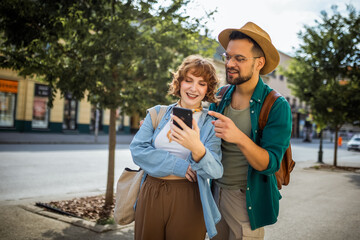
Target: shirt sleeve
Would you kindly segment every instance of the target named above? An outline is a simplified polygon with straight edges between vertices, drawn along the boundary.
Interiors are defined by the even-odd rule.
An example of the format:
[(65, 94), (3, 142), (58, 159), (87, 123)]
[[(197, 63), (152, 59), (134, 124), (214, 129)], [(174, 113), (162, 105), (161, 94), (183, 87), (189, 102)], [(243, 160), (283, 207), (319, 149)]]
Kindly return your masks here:
[(291, 109), (287, 101), (282, 97), (277, 99), (272, 108), (269, 114), (268, 120), (266, 125), (262, 132), (262, 136), (260, 140), (260, 146), (268, 152), (269, 156), (269, 161), (268, 168), (260, 173), (264, 174), (269, 175), (277, 172), (280, 168), (281, 161), (283, 157), (286, 150), (289, 146), (291, 136), (292, 126), (292, 118)]
[(190, 162), (185, 161), (185, 160), (175, 156), (164, 150), (154, 148), (152, 144), (152, 140), (154, 132), (153, 128), (150, 114), (147, 114), (143, 124), (137, 133), (134, 137), (130, 145), (130, 149), (134, 163), (144, 170), (146, 172), (152, 176), (157, 177), (162, 177), (170, 175), (174, 175), (182, 177), (185, 177), (186, 172)]

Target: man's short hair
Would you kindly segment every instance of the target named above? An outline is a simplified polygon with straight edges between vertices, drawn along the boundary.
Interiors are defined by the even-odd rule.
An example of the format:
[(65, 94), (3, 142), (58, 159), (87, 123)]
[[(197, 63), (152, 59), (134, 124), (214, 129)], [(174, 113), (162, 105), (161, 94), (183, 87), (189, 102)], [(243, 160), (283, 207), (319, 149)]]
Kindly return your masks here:
[(229, 40), (246, 39), (253, 43), (252, 52), (255, 57), (265, 57), (265, 55), (263, 51), (256, 41), (255, 42), (252, 38), (245, 34), (241, 32), (237, 31), (233, 31), (229, 36)]

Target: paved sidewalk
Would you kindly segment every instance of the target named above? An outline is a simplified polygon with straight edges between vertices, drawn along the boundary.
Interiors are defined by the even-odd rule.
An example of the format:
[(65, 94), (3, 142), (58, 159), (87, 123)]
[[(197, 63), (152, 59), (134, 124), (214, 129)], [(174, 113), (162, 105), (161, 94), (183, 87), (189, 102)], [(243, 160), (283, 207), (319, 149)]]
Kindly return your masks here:
[[(108, 144), (109, 140), (109, 134), (99, 134), (97, 138), (92, 134), (65, 133), (29, 133), (7, 132), (0, 132), (0, 144)], [(116, 136), (117, 144), (129, 144), (133, 138), (134, 134), (117, 134)]]
[[(109, 135), (102, 133), (97, 136), (97, 139), (94, 134), (72, 133), (38, 133), (28, 132), (24, 133), (14, 132), (0, 132), (0, 144), (107, 144), (109, 140)], [(126, 134), (122, 133), (116, 135), (117, 144), (129, 144), (133, 138), (135, 134)], [(302, 138), (295, 138), (290, 140), (292, 144), (303, 144), (308, 145), (308, 143), (303, 143)], [(331, 145), (332, 148), (334, 143), (330, 143), (328, 139), (323, 141), (325, 145)], [(319, 143), (319, 139), (313, 139), (312, 143)], [(347, 141), (343, 141), (343, 145), (345, 146)]]

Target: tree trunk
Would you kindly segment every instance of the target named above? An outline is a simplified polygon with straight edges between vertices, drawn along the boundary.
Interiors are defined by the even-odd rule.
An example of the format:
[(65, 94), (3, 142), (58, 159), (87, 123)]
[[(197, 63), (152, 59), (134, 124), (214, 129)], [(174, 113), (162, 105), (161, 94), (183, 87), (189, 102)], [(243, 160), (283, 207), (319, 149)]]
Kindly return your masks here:
[(116, 110), (115, 108), (110, 110), (110, 116), (109, 137), (109, 149), (108, 168), (107, 185), (105, 197), (105, 207), (111, 206), (113, 203), (113, 199), (114, 191), (113, 193), (114, 185), (114, 177), (115, 161), (114, 163), (115, 156), (116, 136)]
[(333, 164), (336, 168), (337, 164), (337, 157), (338, 141), (338, 133), (339, 129), (337, 126), (335, 129), (335, 134), (334, 149), (334, 159)]

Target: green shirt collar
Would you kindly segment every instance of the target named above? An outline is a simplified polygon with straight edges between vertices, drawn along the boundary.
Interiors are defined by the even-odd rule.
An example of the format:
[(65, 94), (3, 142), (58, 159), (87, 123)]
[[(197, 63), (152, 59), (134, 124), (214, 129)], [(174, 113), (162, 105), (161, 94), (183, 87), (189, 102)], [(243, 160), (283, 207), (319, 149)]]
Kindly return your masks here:
[(261, 103), (262, 103), (264, 99), (263, 100), (264, 96), (265, 84), (260, 76), (259, 75), (259, 79), (252, 96), (251, 98), (254, 102)]

